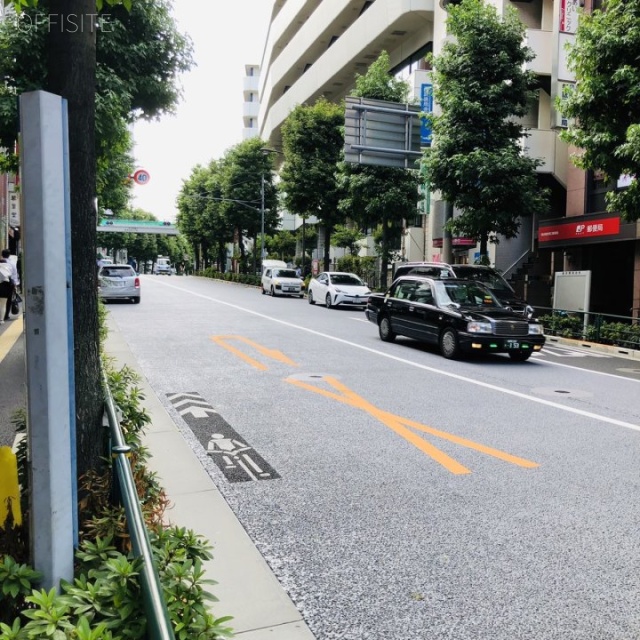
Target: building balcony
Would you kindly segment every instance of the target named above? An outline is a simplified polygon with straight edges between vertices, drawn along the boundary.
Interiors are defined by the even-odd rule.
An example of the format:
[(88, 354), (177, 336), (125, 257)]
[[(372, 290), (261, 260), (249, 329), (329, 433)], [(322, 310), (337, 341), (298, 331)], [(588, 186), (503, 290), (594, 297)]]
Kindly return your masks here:
[(532, 61), (526, 63), (525, 68), (539, 75), (546, 75), (550, 76), (552, 72), (552, 55), (554, 48), (552, 44), (552, 39), (553, 35), (551, 31), (536, 29), (526, 29), (525, 44), (533, 50), (536, 56)]
[(260, 103), (256, 101), (257, 102), (244, 102), (243, 105), (242, 115), (246, 118), (248, 117), (257, 118), (260, 110)]
[(251, 92), (258, 93), (259, 89), (260, 79), (260, 75), (256, 75), (252, 76), (245, 76), (243, 80), (243, 92), (247, 93)]
[(242, 139), (245, 140), (257, 137), (259, 134), (259, 129), (256, 127), (245, 127), (242, 131)]
[(523, 145), (522, 147), (524, 155), (542, 160), (543, 164), (537, 168), (537, 173), (545, 173), (552, 174), (565, 188), (567, 184), (567, 175), (570, 161), (568, 150), (568, 145), (559, 139), (557, 131), (551, 130), (534, 129), (529, 131), (529, 137), (523, 140)]

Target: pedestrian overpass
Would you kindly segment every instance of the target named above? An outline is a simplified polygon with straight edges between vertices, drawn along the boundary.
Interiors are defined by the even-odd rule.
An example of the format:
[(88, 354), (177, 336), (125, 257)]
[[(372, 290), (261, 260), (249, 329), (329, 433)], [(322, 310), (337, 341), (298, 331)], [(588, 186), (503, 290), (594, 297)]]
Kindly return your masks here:
[(131, 220), (115, 218), (113, 219), (101, 219), (97, 226), (97, 232), (113, 232), (124, 233), (178, 235), (179, 231), (174, 224), (162, 221), (136, 220)]

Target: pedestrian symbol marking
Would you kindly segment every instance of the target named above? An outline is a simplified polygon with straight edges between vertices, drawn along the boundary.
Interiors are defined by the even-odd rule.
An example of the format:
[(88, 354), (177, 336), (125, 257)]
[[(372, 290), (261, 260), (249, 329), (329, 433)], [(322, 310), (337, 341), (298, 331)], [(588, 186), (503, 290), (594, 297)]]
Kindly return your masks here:
[(215, 343), (231, 352), (258, 370), (268, 370), (267, 366), (259, 361), (252, 358), (236, 347), (228, 343), (231, 341), (239, 341), (251, 347), (259, 353), (268, 358), (295, 367), (299, 365), (289, 358), (280, 351), (273, 349), (269, 349), (258, 344), (249, 339), (242, 336), (232, 335), (219, 335), (211, 338)]
[(166, 394), (168, 398), (205, 449), (207, 454), (221, 471), (229, 482), (244, 482), (258, 480), (278, 479), (279, 475), (258, 453), (254, 448), (233, 429), (219, 413), (196, 392)]
[(325, 376), (320, 379), (333, 388), (335, 392), (320, 388), (300, 379), (290, 378), (285, 380), (291, 384), (365, 411), (437, 462), (452, 473), (458, 475), (472, 473), (469, 469), (430, 443), (411, 429), (428, 434), (524, 468), (537, 468), (539, 464), (478, 443), (393, 414), (376, 407), (331, 376)]

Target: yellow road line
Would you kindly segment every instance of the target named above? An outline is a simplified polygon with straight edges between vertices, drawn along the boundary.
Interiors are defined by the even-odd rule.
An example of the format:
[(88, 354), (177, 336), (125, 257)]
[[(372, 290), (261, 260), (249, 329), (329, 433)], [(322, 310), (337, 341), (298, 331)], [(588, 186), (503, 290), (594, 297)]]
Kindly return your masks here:
[(538, 463), (516, 456), (507, 453), (443, 431), (405, 419), (402, 419), (403, 423), (408, 426), (450, 441), (465, 447), (470, 448), (518, 466), (529, 468), (536, 468), (540, 466)]
[(471, 473), (471, 471), (406, 427), (430, 434), (516, 465), (528, 468), (534, 468), (540, 466), (533, 462), (472, 441), (387, 412), (374, 406), (334, 378), (327, 376), (322, 379), (340, 393), (335, 393), (295, 379), (286, 379), (289, 383), (362, 410), (376, 418), (399, 435), (425, 453), (452, 473), (459, 475)]
[(23, 331), (23, 316), (21, 315), (17, 317), (17, 318), (10, 322), (10, 324), (0, 336), (0, 362), (2, 362), (14, 345), (22, 333)]
[(266, 357), (276, 361), (296, 367), (299, 365), (289, 358), (280, 351), (267, 348), (242, 336), (232, 335), (221, 335), (211, 337), (214, 342), (230, 351), (252, 366), (260, 370), (268, 370), (267, 366), (252, 358), (233, 346), (226, 342), (232, 340), (243, 342), (251, 347)]

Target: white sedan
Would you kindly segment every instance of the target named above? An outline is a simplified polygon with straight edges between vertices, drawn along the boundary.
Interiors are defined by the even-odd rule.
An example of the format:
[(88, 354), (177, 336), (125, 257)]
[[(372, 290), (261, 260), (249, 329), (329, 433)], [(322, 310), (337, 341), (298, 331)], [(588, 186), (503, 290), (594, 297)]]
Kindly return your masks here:
[(369, 288), (356, 274), (344, 272), (323, 272), (309, 282), (308, 299), (309, 304), (322, 303), (328, 308), (344, 306), (349, 307), (365, 308), (371, 292)]
[(134, 303), (140, 303), (141, 296), (140, 283), (140, 279), (131, 266), (127, 264), (113, 264), (100, 267), (98, 274), (98, 287), (99, 297), (106, 301), (110, 299), (125, 299), (130, 300)]

